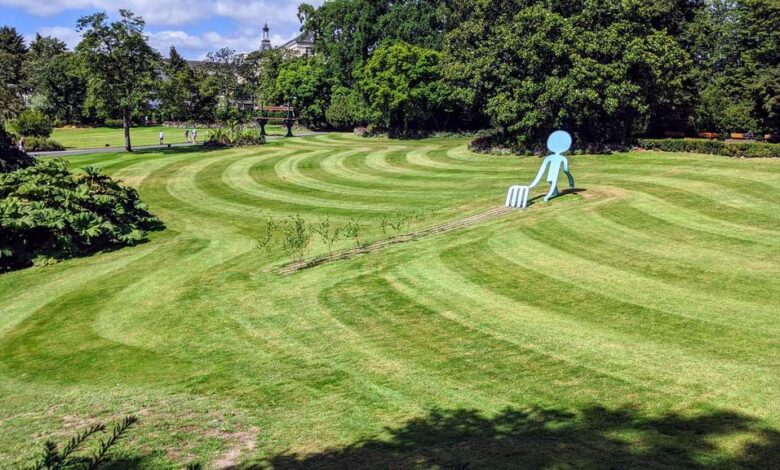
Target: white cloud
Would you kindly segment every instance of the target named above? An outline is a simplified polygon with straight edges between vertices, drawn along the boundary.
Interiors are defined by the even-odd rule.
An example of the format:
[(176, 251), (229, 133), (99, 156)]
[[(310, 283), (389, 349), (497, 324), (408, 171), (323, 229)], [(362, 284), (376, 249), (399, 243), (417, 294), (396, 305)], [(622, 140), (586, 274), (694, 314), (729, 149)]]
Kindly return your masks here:
[[(195, 0), (176, 2), (157, 0), (0, 0), (0, 5), (20, 9), (29, 14), (46, 17), (67, 11), (92, 9), (114, 12), (121, 8), (128, 9), (141, 16), (151, 25), (183, 25), (206, 20), (215, 16), (228, 18), (243, 23), (261, 24), (266, 21), (277, 23), (297, 23), (296, 15), (299, 1), (291, 0)], [(316, 5), (321, 4), (323, 0), (312, 0), (311, 3)]]
[[(259, 48), (262, 37), (262, 25), (267, 21), (271, 29), (273, 45), (279, 46), (296, 35), (300, 27), (297, 17), (298, 6), (303, 1), (316, 5), (322, 4), (323, 0), (194, 0), (175, 2), (160, 0), (0, 0), (0, 10), (10, 7), (32, 15), (46, 17), (71, 12), (74, 18), (73, 27), (77, 16), (97, 11), (105, 11), (114, 16), (120, 8), (128, 9), (147, 20), (147, 34), (152, 45), (166, 56), (171, 45), (176, 46), (186, 57), (201, 58), (209, 51), (227, 47), (243, 52), (248, 52)], [(26, 32), (34, 36), (35, 31), (45, 36), (59, 37), (72, 48), (80, 41), (81, 35), (72, 27), (50, 25)]]
[[(251, 28), (247, 28), (232, 35), (224, 35), (214, 31), (210, 31), (199, 34), (192, 34), (182, 30), (166, 30), (154, 32), (147, 32), (149, 43), (166, 57), (171, 46), (175, 46), (179, 52), (189, 58), (198, 59), (203, 59), (208, 52), (217, 50), (224, 47), (228, 47), (242, 53), (250, 52), (259, 49), (262, 39), (262, 33)], [(41, 27), (37, 32), (43, 36), (52, 36), (61, 39), (72, 49), (80, 42), (82, 36), (75, 29), (63, 27)], [(276, 34), (272, 34), (270, 40), (275, 47), (283, 44), (293, 37)], [(33, 37), (27, 38), (28, 44)]]
[[(50, 36), (55, 37), (63, 41), (72, 49), (81, 41), (81, 34), (71, 28), (61, 27), (54, 26), (56, 27), (45, 27), (38, 29), (37, 33), (43, 36)], [(28, 44), (31, 42), (32, 38), (28, 38)]]

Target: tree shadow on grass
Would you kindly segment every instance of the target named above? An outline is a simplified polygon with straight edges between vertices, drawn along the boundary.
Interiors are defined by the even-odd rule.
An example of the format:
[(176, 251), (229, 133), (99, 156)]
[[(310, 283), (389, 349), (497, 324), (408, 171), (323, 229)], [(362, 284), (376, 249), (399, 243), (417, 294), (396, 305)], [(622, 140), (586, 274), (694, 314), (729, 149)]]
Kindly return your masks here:
[[(509, 468), (525, 469), (546, 468), (679, 468), (700, 469), (743, 468), (768, 468), (780, 464), (780, 432), (763, 427), (753, 418), (726, 411), (688, 416), (672, 413), (650, 418), (632, 408), (608, 409), (600, 407), (590, 407), (575, 413), (545, 409), (519, 410), (509, 409), (489, 418), (474, 410), (436, 410), (423, 417), (414, 419), (397, 428), (387, 429), (387, 439), (374, 438), (307, 456), (285, 453), (256, 464), (256, 468), (297, 469), (440, 468), (444, 469)], [(742, 443), (732, 452), (726, 453), (716, 444), (721, 438)]]
[(133, 150), (133, 155), (159, 154), (168, 155), (179, 155), (195, 153), (202, 154), (220, 151), (230, 147), (209, 146), (203, 145), (192, 145), (190, 146), (180, 146), (147, 148), (137, 149)]

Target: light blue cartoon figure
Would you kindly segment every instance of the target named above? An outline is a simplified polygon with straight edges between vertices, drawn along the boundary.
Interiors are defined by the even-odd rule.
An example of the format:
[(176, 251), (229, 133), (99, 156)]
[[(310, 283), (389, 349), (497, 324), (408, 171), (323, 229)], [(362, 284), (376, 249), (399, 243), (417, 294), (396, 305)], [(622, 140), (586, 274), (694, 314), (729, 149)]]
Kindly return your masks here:
[(548, 176), (546, 180), (550, 185), (550, 189), (548, 193), (544, 198), (545, 203), (558, 195), (557, 183), (561, 168), (568, 177), (569, 186), (573, 189), (575, 185), (573, 177), (569, 171), (568, 160), (563, 154), (571, 148), (572, 142), (572, 138), (570, 134), (564, 131), (560, 130), (550, 134), (547, 143), (547, 147), (553, 154), (548, 156), (544, 159), (535, 179), (529, 186), (521, 186), (517, 185), (510, 187), (507, 195), (506, 204), (507, 207), (515, 207), (526, 208), (530, 189), (536, 187), (541, 181), (546, 171)]

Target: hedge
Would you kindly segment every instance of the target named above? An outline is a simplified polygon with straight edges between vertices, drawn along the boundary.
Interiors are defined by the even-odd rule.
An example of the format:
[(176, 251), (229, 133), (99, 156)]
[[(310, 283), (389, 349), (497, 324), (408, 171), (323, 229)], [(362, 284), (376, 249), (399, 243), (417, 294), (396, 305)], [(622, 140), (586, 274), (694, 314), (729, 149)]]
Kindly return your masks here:
[(65, 148), (58, 142), (54, 140), (42, 137), (30, 137), (25, 139), (24, 144), (27, 152), (36, 152), (59, 151), (65, 150)]
[(723, 156), (743, 158), (780, 158), (780, 145), (776, 144), (760, 143), (738, 143), (707, 140), (683, 139), (639, 139), (636, 144), (643, 149), (671, 152), (684, 152), (717, 155)]

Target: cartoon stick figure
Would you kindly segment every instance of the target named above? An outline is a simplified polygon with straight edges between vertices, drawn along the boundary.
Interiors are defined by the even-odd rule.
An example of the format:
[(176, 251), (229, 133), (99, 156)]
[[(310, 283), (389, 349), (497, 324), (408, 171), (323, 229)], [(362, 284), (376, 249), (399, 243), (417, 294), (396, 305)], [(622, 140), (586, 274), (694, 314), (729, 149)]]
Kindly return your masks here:
[(572, 190), (575, 186), (573, 177), (569, 171), (568, 159), (563, 154), (571, 148), (572, 142), (572, 138), (570, 134), (564, 131), (559, 130), (552, 133), (549, 137), (547, 143), (547, 147), (553, 154), (546, 157), (543, 162), (536, 177), (529, 187), (532, 188), (538, 185), (547, 170), (547, 182), (551, 185), (550, 190), (544, 198), (545, 203), (558, 195), (557, 183), (561, 167), (568, 178), (569, 186)]

